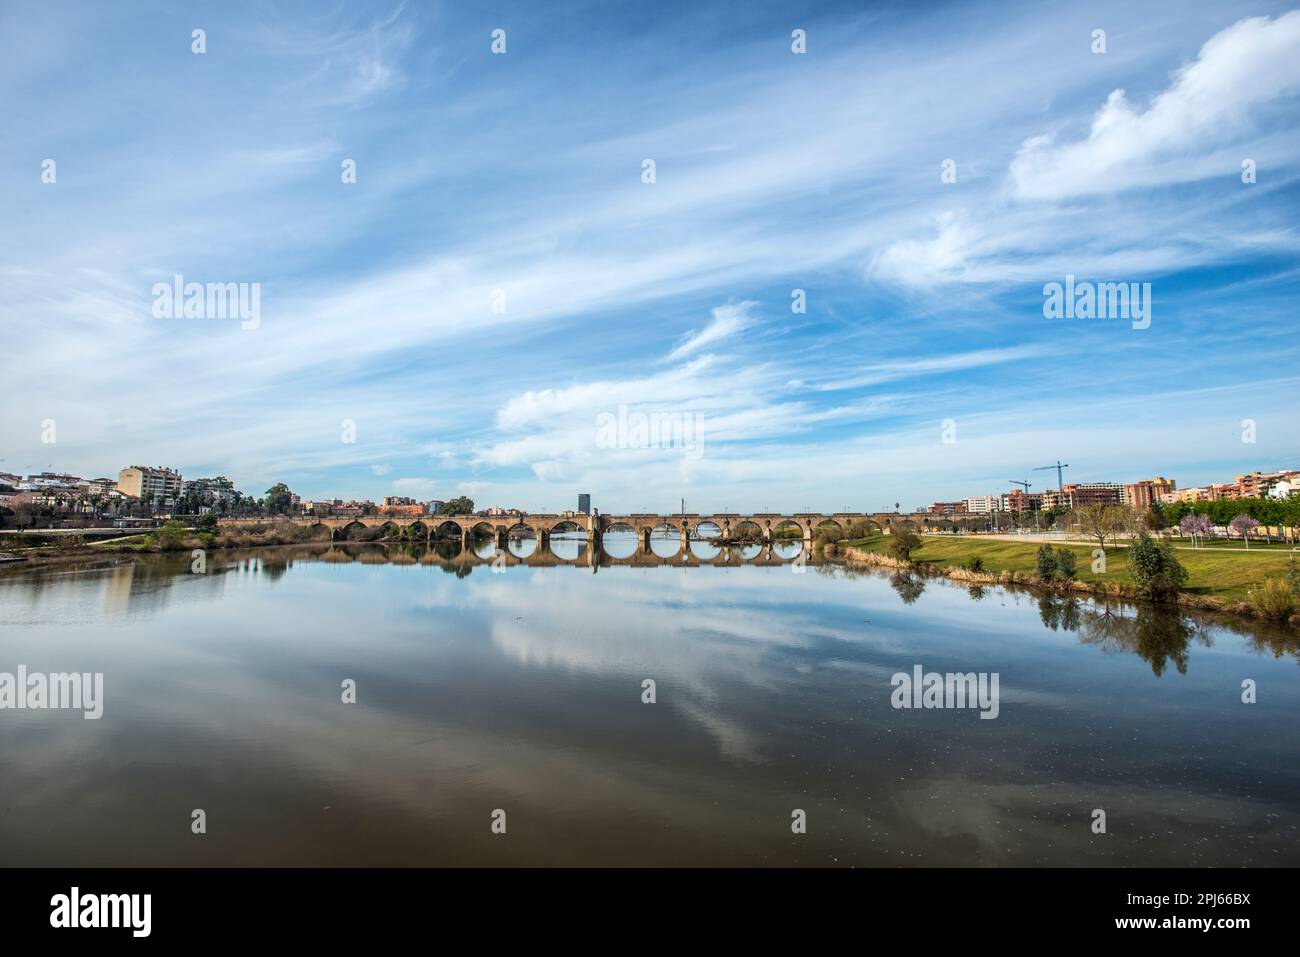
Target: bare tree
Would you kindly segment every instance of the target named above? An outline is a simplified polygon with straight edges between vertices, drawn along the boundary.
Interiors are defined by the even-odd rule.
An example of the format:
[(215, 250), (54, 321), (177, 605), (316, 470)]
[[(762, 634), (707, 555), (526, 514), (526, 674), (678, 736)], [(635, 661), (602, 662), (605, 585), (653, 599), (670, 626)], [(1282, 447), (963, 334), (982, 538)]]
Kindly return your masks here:
[(30, 502), (22, 501), (13, 506), (15, 526), (20, 530), (31, 527), (35, 524), (36, 511), (36, 507)]
[(1104, 549), (1107, 538), (1112, 540), (1130, 527), (1128, 511), (1120, 506), (1097, 503), (1077, 508), (1073, 514), (1073, 520), (1087, 537), (1096, 539), (1100, 548)]

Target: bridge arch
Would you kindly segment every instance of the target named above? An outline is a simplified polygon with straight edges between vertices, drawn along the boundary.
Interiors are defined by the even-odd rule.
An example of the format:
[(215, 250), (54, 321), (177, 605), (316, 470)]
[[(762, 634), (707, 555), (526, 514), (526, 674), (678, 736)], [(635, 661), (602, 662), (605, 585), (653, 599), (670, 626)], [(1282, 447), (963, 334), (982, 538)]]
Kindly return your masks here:
[(551, 525), (546, 535), (546, 543), (550, 554), (562, 561), (578, 561), (586, 546), (585, 531), (577, 521), (570, 519), (563, 519)]
[(522, 522), (518, 522), (508, 528), (506, 532), (506, 547), (511, 555), (518, 558), (526, 558), (536, 554), (541, 544), (541, 533), (531, 525)]
[(722, 555), (722, 548), (719, 541), (723, 536), (723, 525), (711, 518), (698, 520), (689, 529), (684, 557), (702, 562), (714, 562)]
[(770, 530), (771, 546), (768, 553), (772, 559), (779, 561), (788, 561), (797, 558), (805, 549), (804, 537), (808, 529), (808, 525), (793, 518), (782, 518), (772, 524)]
[(463, 529), (461, 524), (457, 521), (449, 519), (445, 519), (435, 523), (433, 531), (434, 537), (443, 539), (460, 538), (463, 536)]
[(669, 559), (677, 557), (682, 551), (682, 528), (674, 522), (664, 519), (654, 522), (647, 522), (643, 529), (644, 539), (646, 550), (661, 558)]
[(600, 540), (600, 549), (605, 556), (615, 560), (629, 559), (636, 553), (639, 544), (637, 530), (632, 523), (624, 521), (618, 521), (609, 525), (603, 530)]
[(354, 519), (338, 529), (336, 535), (336, 540), (343, 541), (370, 541), (370, 525), (360, 520)]

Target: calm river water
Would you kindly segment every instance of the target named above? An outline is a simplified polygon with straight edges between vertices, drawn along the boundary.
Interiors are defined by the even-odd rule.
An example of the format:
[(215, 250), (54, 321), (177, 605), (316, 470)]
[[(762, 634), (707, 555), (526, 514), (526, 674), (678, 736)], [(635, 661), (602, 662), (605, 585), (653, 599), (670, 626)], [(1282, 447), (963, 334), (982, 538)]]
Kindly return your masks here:
[[(1146, 608), (1078, 602), (830, 567), (553, 567), (462, 565), (370, 547), (212, 554), (205, 574), (191, 573), (188, 555), (93, 571), (31, 570), (0, 575), (0, 672), (103, 672), (103, 717), (90, 721), (74, 710), (0, 710), (0, 863), (11, 865), (1187, 865), (1300, 865), (1300, 649), (1281, 633), (1250, 625), (1209, 624)], [(969, 708), (894, 709), (891, 676), (923, 671), (998, 673), (1000, 702), (995, 720)], [(205, 812), (206, 834), (192, 833), (195, 809)], [(1257, 703), (1242, 703), (1245, 680), (1255, 682)], [(1094, 833), (1095, 809), (1104, 810), (1106, 833)], [(356, 703), (343, 702), (346, 681), (355, 682)], [(807, 832), (791, 829), (802, 810)]]

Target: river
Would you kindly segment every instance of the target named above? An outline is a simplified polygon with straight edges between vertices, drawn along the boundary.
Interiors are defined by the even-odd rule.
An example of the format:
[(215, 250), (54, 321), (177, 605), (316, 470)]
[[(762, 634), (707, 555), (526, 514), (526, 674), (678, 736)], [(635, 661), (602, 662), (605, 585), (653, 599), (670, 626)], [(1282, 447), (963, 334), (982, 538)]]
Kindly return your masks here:
[[(417, 550), (324, 546), (210, 554), (197, 574), (187, 553), (96, 570), (28, 569), (0, 575), (0, 672), (103, 673), (102, 717), (87, 720), (79, 710), (0, 709), (0, 861), (9, 865), (1158, 865), (1300, 865), (1300, 647), (1267, 626), (1197, 619), (1153, 608), (1073, 600), (825, 565), (605, 567), (462, 564)], [(997, 675), (996, 718), (976, 707), (898, 708), (894, 675), (925, 672)]]

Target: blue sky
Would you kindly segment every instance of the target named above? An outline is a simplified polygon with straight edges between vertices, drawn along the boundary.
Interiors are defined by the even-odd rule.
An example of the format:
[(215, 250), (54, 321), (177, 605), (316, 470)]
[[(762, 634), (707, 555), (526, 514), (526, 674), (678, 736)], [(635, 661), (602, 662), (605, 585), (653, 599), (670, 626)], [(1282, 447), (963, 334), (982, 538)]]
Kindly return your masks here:
[[(1274, 3), (860, 5), (656, 4), (96, 4), (9, 2), (0, 11), (0, 179), (4, 410), (0, 423), (0, 470), (112, 474), (127, 464), (173, 465), (189, 476), (223, 472), (254, 493), (281, 479), (305, 496), (470, 495), (479, 503), (561, 510), (585, 490), (604, 511), (688, 509), (870, 509), (1004, 491), (1059, 455), (1079, 482), (1167, 475), (1185, 486), (1300, 463), (1297, 295), (1300, 291), (1300, 13)], [(1152, 283), (1151, 328), (1120, 320), (1044, 319), (1043, 286), (1065, 278)], [(154, 318), (151, 289), (177, 273), (191, 281), (260, 283), (260, 323)], [(704, 442), (697, 450), (600, 447), (596, 420), (619, 411), (700, 416)], [(490, 52), (492, 30), (506, 30), (506, 53)], [(793, 29), (806, 30), (807, 53), (791, 52)], [(807, 313), (791, 312), (791, 290), (806, 292)], [(206, 30), (206, 53), (192, 53), (193, 29)], [(1243, 160), (1255, 160), (1258, 181), (1242, 183)], [(41, 182), (44, 160), (56, 160), (56, 182)], [(1106, 52), (1091, 52), (1095, 29), (1105, 30)], [(642, 182), (643, 160), (655, 160), (655, 183)], [(941, 181), (944, 160), (955, 160), (956, 182)], [(1255, 442), (1242, 442), (1242, 420), (1255, 421)], [(348, 158), (358, 181), (340, 182)]]

